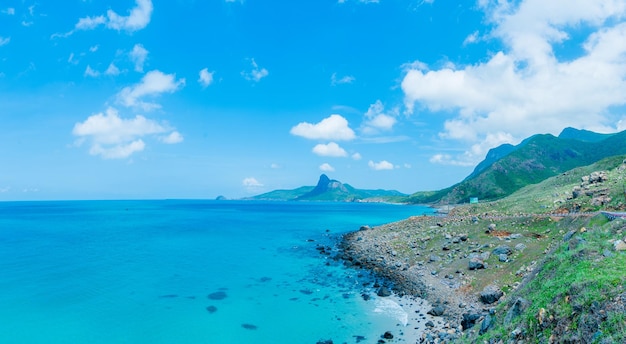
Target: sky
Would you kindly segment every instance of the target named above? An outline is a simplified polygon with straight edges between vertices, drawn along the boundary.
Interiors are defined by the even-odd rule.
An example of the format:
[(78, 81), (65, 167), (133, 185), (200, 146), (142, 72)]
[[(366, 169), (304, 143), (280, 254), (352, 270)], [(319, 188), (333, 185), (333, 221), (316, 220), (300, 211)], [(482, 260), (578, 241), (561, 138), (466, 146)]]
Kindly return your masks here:
[(135, 199), (245, 197), (277, 189), (290, 189), (305, 185), (315, 185), (321, 173), (361, 189), (392, 189), (407, 193), (445, 188), (464, 179), (492, 148), (505, 143), (516, 144), (535, 133), (558, 135), (566, 126), (608, 133), (626, 130), (626, 0), (485, 0), (456, 2), (440, 0), (318, 0), (300, 1), (252, 0), (66, 0), (61, 7), (56, 1), (4, 0), (0, 2), (0, 200)]

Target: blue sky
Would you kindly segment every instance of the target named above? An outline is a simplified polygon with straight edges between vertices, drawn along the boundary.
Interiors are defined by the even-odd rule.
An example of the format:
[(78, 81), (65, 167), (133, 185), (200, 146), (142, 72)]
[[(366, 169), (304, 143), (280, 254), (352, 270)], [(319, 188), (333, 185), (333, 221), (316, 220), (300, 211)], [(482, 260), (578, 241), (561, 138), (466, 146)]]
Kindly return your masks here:
[(603, 132), (626, 130), (626, 0), (489, 1), (397, 0), (235, 1), (67, 0), (62, 7), (53, 1), (5, 0), (0, 5), (0, 200), (50, 199), (190, 198), (243, 197), (273, 190), (315, 184), (321, 172), (359, 188), (395, 189), (406, 193), (444, 188), (464, 179), (489, 149), (504, 143), (517, 143), (534, 133), (557, 133), (569, 126)]

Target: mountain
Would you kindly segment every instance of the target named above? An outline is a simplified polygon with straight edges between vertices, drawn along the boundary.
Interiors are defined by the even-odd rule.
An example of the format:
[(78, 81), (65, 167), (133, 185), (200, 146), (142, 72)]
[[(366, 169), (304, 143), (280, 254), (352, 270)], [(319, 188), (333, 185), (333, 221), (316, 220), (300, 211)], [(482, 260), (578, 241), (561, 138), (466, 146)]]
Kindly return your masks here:
[(361, 201), (372, 202), (395, 201), (398, 199), (406, 198), (407, 195), (394, 190), (368, 190), (356, 189), (348, 184), (344, 184), (337, 180), (331, 179), (322, 173), (316, 186), (305, 186), (290, 190), (277, 190), (252, 197), (251, 199), (260, 200), (285, 200), (308, 201), (337, 201), (348, 202)]
[(558, 137), (566, 139), (573, 139), (581, 141), (592, 142), (598, 142), (603, 140), (615, 134), (604, 134), (592, 132), (592, 131), (576, 129), (574, 128), (568, 127), (561, 132)]
[(467, 202), (470, 197), (477, 197), (481, 200), (492, 200), (504, 197), (529, 184), (535, 184), (556, 175), (577, 167), (588, 165), (607, 157), (626, 153), (626, 131), (610, 135), (606, 135), (572, 129), (568, 129), (563, 136), (556, 137), (549, 134), (535, 135), (525, 140), (517, 146), (492, 149), (492, 155), (485, 159), (468, 178), (457, 184), (442, 190), (427, 192), (420, 192), (410, 195), (407, 201), (415, 203), (460, 203)]

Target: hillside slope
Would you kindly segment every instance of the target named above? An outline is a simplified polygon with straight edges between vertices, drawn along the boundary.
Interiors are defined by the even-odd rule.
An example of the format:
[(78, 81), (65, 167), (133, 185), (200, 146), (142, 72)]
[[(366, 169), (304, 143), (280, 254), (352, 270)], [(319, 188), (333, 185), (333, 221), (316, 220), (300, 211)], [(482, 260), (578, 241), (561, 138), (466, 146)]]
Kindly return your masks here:
[[(482, 166), (482, 171), (472, 175), (465, 180), (448, 188), (433, 192), (419, 192), (409, 196), (408, 201), (414, 203), (463, 203), (468, 201), (469, 197), (477, 197), (482, 200), (493, 200), (507, 196), (527, 185), (536, 183), (574, 168), (591, 164), (606, 157), (622, 154), (626, 154), (626, 130), (597, 141), (585, 141), (577, 139), (561, 138), (546, 134), (533, 136), (514, 148), (508, 147), (509, 153), (494, 161), (487, 167)], [(591, 137), (587, 133), (585, 137)], [(592, 137), (598, 139), (598, 135)]]

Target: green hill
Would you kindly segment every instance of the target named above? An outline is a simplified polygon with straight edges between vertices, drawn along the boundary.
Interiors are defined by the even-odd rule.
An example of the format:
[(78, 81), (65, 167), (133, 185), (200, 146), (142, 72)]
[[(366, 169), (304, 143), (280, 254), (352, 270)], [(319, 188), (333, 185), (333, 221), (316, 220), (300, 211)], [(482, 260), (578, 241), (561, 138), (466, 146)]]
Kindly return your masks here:
[(336, 180), (333, 180), (322, 174), (316, 186), (305, 186), (290, 190), (277, 190), (252, 197), (251, 199), (258, 200), (282, 200), (311, 201), (328, 201), (351, 202), (359, 201), (368, 202), (395, 202), (406, 198), (407, 195), (394, 190), (367, 190), (355, 188), (348, 184), (344, 184)]
[(557, 137), (548, 134), (532, 136), (517, 146), (506, 148), (505, 154), (498, 154), (500, 158), (491, 162), (488, 166), (480, 165), (482, 169), (461, 182), (443, 190), (427, 192), (419, 192), (409, 196), (408, 201), (414, 203), (466, 203), (470, 197), (477, 197), (481, 200), (493, 200), (507, 196), (527, 185), (538, 183), (548, 178), (577, 167), (588, 165), (607, 157), (626, 153), (626, 130), (617, 134), (600, 136), (589, 134), (591, 132), (580, 132), (578, 137), (574, 131), (568, 130), (569, 134), (563, 135), (576, 138), (569, 138)]

